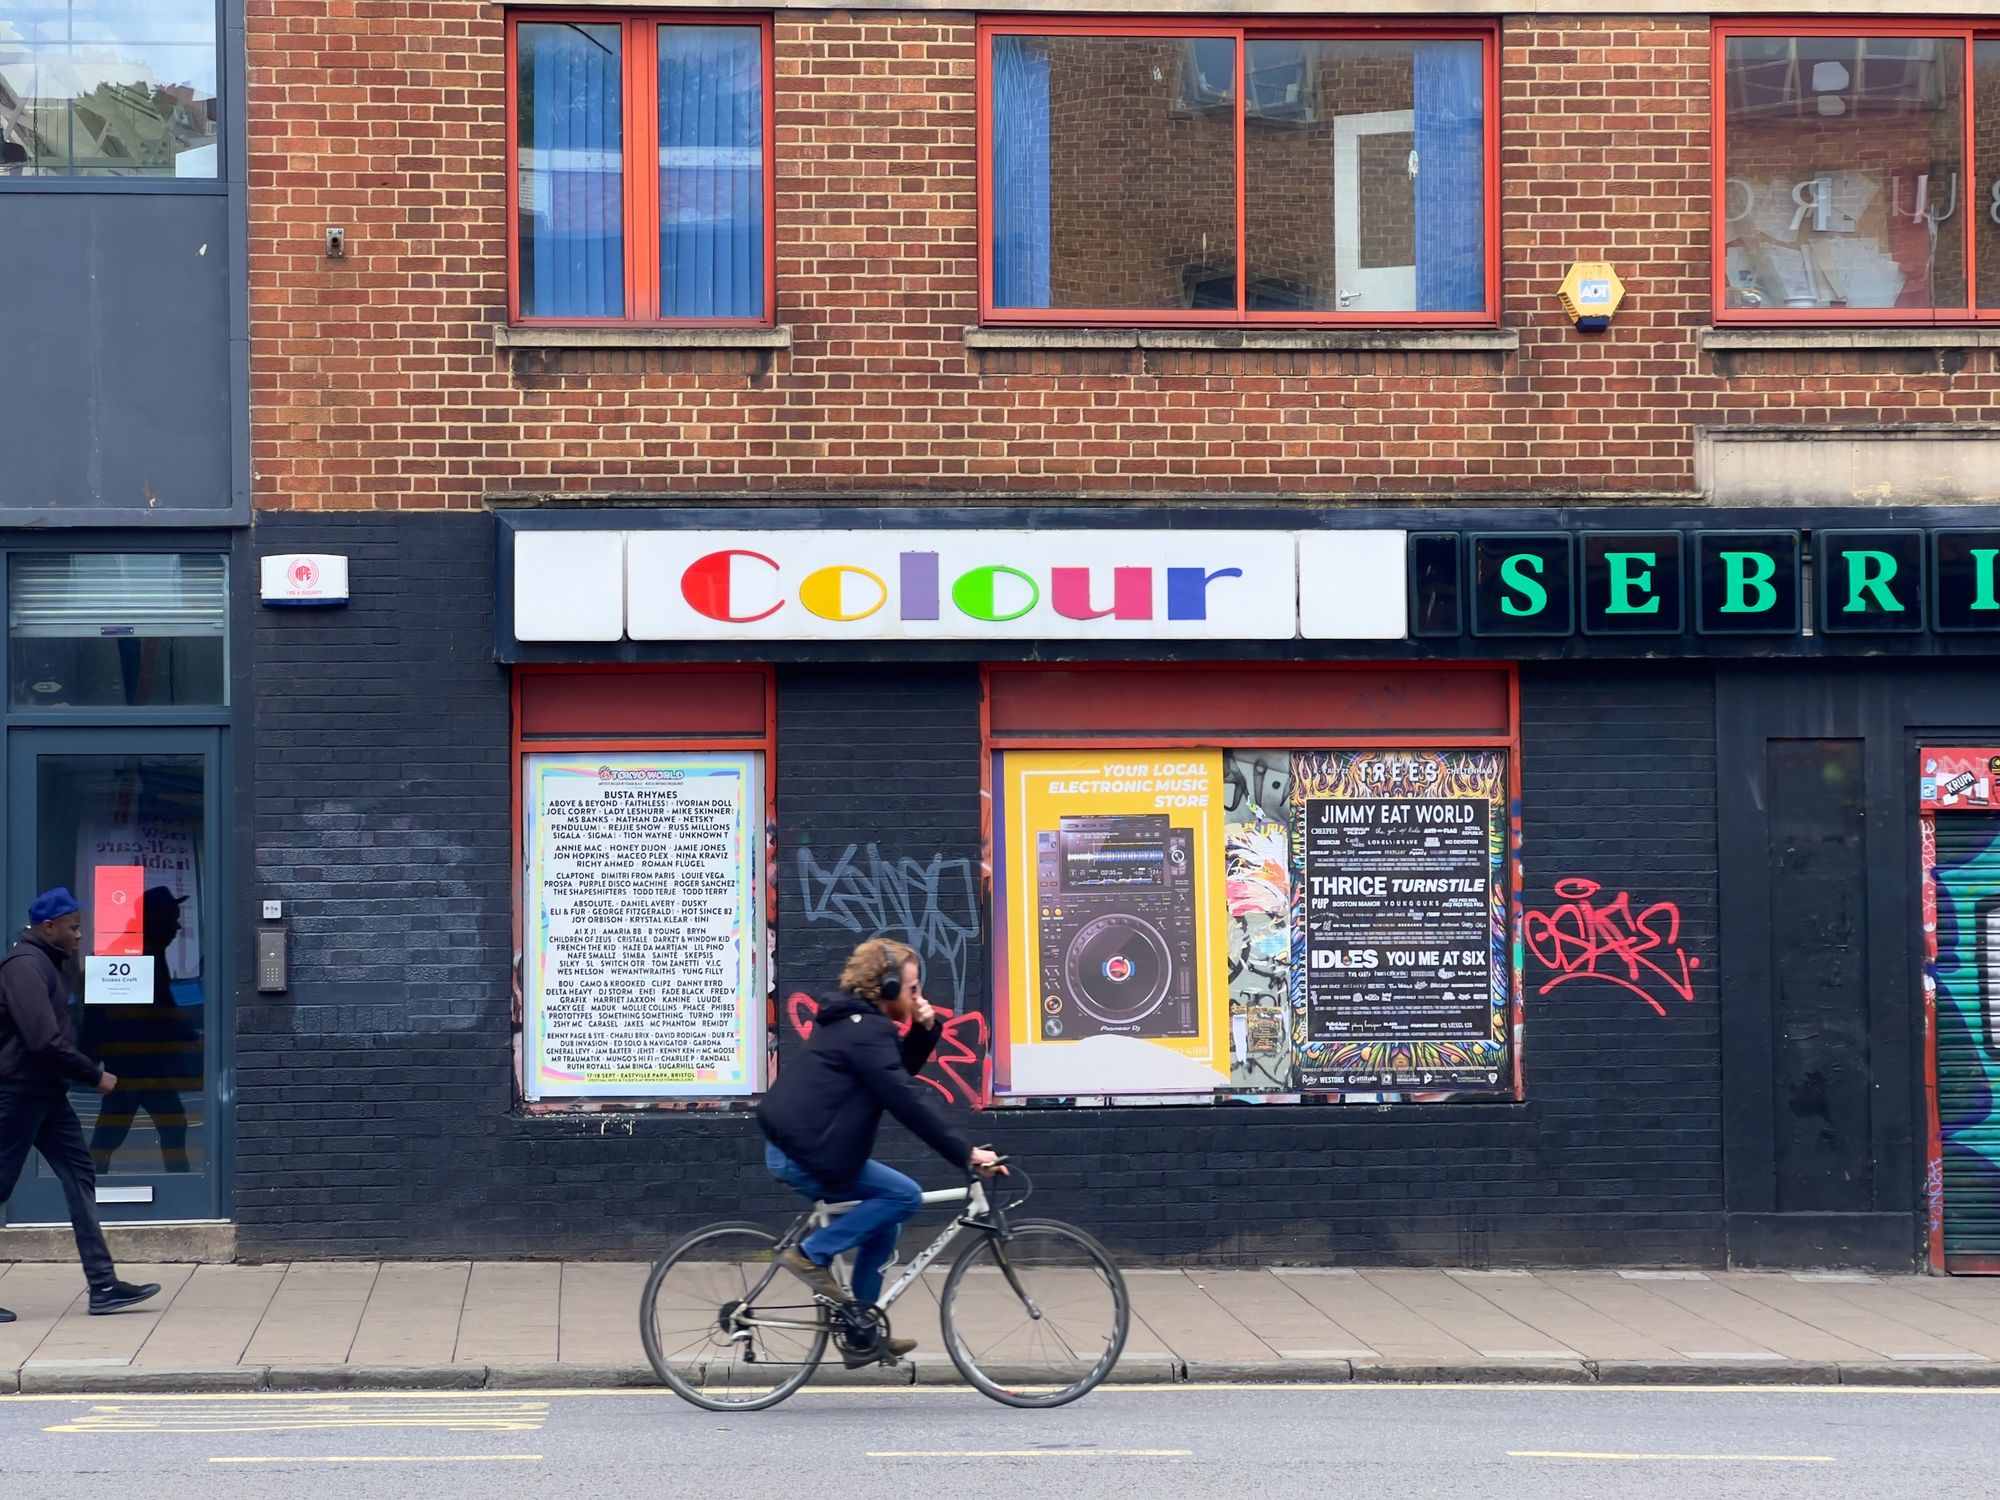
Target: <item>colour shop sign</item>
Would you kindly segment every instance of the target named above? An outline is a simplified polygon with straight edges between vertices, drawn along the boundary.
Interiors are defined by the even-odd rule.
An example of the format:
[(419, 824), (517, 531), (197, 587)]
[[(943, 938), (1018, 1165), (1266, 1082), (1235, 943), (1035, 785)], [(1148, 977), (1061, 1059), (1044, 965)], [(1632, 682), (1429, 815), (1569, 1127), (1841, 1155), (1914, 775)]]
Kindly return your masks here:
[(1397, 531), (1314, 532), (1129, 530), (1069, 531), (824, 531), (820, 532), (522, 531), (514, 539), (514, 632), (520, 641), (1136, 639), (1404, 638), (1408, 616), (1404, 533)]

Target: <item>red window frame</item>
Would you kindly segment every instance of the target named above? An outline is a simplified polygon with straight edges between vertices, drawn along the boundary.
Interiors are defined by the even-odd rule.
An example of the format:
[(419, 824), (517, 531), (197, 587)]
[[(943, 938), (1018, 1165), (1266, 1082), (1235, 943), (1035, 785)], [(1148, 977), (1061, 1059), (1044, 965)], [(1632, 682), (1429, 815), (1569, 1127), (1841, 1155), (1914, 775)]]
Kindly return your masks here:
[[(764, 933), (768, 954), (778, 930), (777, 779), (777, 703), (775, 670), (769, 664), (522, 664), (515, 664), (510, 681), (509, 767), (511, 828), (511, 914), (514, 953), (512, 1007), (515, 1108), (524, 1115), (620, 1113), (734, 1112), (753, 1109), (776, 1075), (778, 1008), (775, 966), (767, 973), (762, 1089), (751, 1095), (722, 1097), (569, 1097), (529, 1101), (525, 1096), (527, 1058), (523, 1016), (525, 985), (520, 965), (525, 941), (525, 772), (529, 756), (542, 753), (748, 752), (762, 755), (765, 833), (763, 870)], [(666, 732), (638, 730), (607, 733), (602, 725), (628, 716), (592, 717), (591, 697), (600, 705), (678, 689), (697, 694), (704, 677), (754, 674), (763, 678), (761, 723), (755, 730)], [(568, 722), (528, 734), (524, 727), (524, 684), (532, 678), (565, 677), (582, 690), (583, 704), (572, 703), (561, 712)]]
[[(1903, 326), (2000, 322), (2000, 308), (1978, 309), (1977, 217), (1978, 213), (1975, 72), (1977, 42), (2000, 40), (2000, 23), (1885, 21), (1860, 16), (1820, 17), (1715, 22), (1712, 27), (1711, 78), (1711, 320), (1718, 326), (1787, 326), (1840, 325)], [(1903, 309), (1805, 308), (1731, 309), (1726, 304), (1726, 229), (1728, 168), (1726, 49), (1732, 39), (1773, 36), (1847, 36), (1867, 38), (1932, 38), (1962, 41), (1964, 49), (1962, 174), (1965, 184), (1958, 216), (1965, 243), (1966, 304)]]
[[(635, 11), (536, 9), (509, 12), (505, 25), (505, 153), (508, 322), (511, 326), (576, 328), (683, 327), (774, 327), (776, 322), (776, 224), (773, 23), (772, 16), (724, 12)], [(625, 316), (620, 318), (524, 317), (520, 306), (517, 37), (520, 24), (568, 23), (622, 26), (624, 174)], [(667, 318), (660, 312), (658, 109), (658, 31), (664, 26), (725, 25), (759, 29), (763, 92), (763, 254), (764, 308), (759, 318)]]
[[(1500, 230), (1499, 23), (1476, 22), (1439, 25), (1341, 20), (1337, 22), (1271, 16), (1216, 19), (1110, 17), (1096, 20), (1029, 16), (981, 17), (977, 25), (976, 140), (980, 320), (982, 324), (1057, 327), (1147, 327), (1200, 325), (1230, 327), (1325, 325), (1372, 327), (1499, 327), (1500, 318)], [(1233, 39), (1236, 43), (1236, 154), (1237, 310), (1092, 310), (995, 308), (992, 279), (992, 42), (1001, 35), (1202, 38)], [(1480, 41), (1484, 60), (1485, 309), (1480, 312), (1427, 312), (1251, 311), (1247, 309), (1246, 159), (1247, 123), (1246, 44), (1252, 40)]]
[[(1034, 1108), (1032, 1099), (994, 1093), (994, 1060), (1011, 1047), (1010, 1018), (1002, 1010), (1009, 950), (1000, 918), (1009, 894), (996, 885), (995, 770), (1001, 755), (1018, 750), (1331, 749), (1499, 749), (1507, 753), (1507, 796), (1513, 809), (1505, 868), (1509, 922), (1511, 1095), (1495, 1094), (1479, 1102), (1518, 1103), (1525, 1101), (1523, 1053), (1526, 984), (1521, 945), (1524, 881), (1519, 810), (1522, 797), (1522, 719), (1519, 663), (1503, 661), (1355, 662), (1297, 661), (1109, 662), (982, 663), (980, 697), (981, 865), (986, 904), (989, 1045), (980, 1108)], [(1255, 720), (1274, 683), (1389, 679), (1399, 670), (1425, 679), (1414, 697), (1396, 699), (1395, 708), (1412, 716), (1408, 724), (1386, 721), (1360, 697), (1330, 716), (1323, 700), (1301, 710), (1302, 716), (1349, 717), (1343, 724), (1187, 732), (1173, 727), (1187, 718), (1175, 695), (1190, 664), (1204, 670), (1225, 669), (1236, 677), (1234, 701), (1211, 706), (1220, 719)], [(1042, 702), (1043, 722), (1033, 727), (1008, 727), (1007, 680), (1040, 675), (1067, 678)], [(1498, 678), (1504, 694), (1504, 723), (1479, 723), (1480, 678)], [(1300, 1104), (1339, 1105), (1355, 1090), (1301, 1090)], [(1178, 1105), (1230, 1097), (1227, 1088), (1174, 1100)], [(1135, 690), (1157, 678), (1158, 693), (1141, 696), (1134, 715)], [(1111, 703), (1123, 727), (1105, 728), (1104, 704)], [(1448, 727), (1454, 706), (1467, 710), (1461, 727)], [(1093, 677), (1108, 691), (1094, 692)], [(996, 696), (1003, 701), (996, 725)]]

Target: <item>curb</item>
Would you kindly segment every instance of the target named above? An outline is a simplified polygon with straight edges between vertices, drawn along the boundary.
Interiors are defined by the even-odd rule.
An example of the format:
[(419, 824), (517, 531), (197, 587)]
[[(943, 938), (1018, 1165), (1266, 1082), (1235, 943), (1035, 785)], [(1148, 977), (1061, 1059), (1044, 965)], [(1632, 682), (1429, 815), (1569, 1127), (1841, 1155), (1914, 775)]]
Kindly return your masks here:
[[(1121, 1360), (1106, 1385), (1355, 1384), (1694, 1386), (2000, 1387), (2000, 1362), (1827, 1362), (1515, 1361), (1500, 1363), (1419, 1363), (1334, 1360), (1182, 1362), (1166, 1356), (1142, 1355)], [(17, 1371), (0, 1369), (0, 1396), (376, 1391), (605, 1390), (657, 1387), (660, 1383), (645, 1364), (384, 1365), (240, 1366), (177, 1369), (52, 1360), (31, 1361)], [(962, 1387), (964, 1383), (948, 1360), (935, 1358), (853, 1372), (822, 1368), (813, 1383), (820, 1387)]]

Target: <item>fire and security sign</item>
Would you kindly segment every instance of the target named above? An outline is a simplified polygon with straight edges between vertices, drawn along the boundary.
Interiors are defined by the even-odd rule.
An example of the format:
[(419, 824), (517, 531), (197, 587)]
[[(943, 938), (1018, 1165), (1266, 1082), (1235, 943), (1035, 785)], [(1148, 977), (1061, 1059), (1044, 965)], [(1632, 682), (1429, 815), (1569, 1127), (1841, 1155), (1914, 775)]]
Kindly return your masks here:
[(298, 607), (336, 607), (349, 602), (348, 559), (342, 555), (310, 554), (275, 554), (263, 557), (261, 569), (262, 599), (266, 605)]

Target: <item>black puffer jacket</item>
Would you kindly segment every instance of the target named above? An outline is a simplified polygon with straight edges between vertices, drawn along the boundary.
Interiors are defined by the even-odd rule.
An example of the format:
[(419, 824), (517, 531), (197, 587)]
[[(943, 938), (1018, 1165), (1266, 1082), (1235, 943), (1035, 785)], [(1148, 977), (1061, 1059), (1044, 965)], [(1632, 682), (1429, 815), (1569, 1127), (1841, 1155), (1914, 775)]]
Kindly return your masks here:
[(886, 1109), (948, 1162), (962, 1169), (968, 1164), (972, 1145), (955, 1131), (914, 1077), (929, 1057), (937, 1041), (936, 1029), (914, 1026), (899, 1040), (895, 1025), (870, 1003), (843, 992), (820, 1002), (815, 1027), (804, 1047), (788, 1059), (756, 1113), (766, 1137), (831, 1193), (851, 1185), (872, 1153), (881, 1116)]

